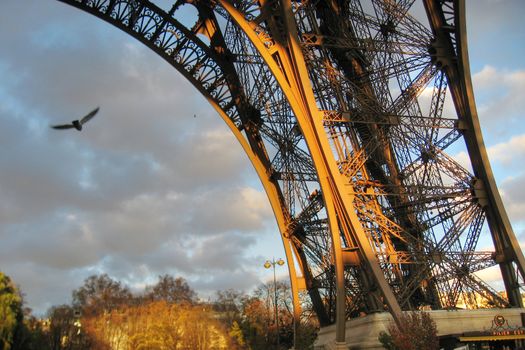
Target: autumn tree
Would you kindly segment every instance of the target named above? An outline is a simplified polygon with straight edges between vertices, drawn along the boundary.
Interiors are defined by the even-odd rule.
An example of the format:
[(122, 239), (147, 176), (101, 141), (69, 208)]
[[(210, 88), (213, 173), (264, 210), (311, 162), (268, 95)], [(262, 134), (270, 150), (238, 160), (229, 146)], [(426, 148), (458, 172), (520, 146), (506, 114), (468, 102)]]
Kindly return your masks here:
[(25, 329), (25, 341), (22, 341), (23, 345), (17, 348), (25, 350), (50, 350), (52, 349), (49, 343), (48, 328), (44, 329), (44, 322), (38, 318), (32, 315), (29, 309), (26, 309), (24, 322), (26, 326)]
[(22, 299), (18, 290), (9, 277), (0, 272), (0, 344), (2, 349), (7, 350), (11, 350), (15, 342), (16, 335), (23, 323)]
[(276, 283), (269, 283), (260, 285), (254, 292), (255, 297), (265, 301), (266, 311), (266, 315), (268, 326), (268, 341), (270, 345), (276, 346), (277, 342), (277, 337), (279, 337), (279, 343), (284, 347), (288, 348), (293, 345), (294, 331), (293, 306), (291, 291), (287, 283), (277, 281)]
[(196, 292), (192, 290), (184, 278), (180, 277), (176, 278), (166, 274), (158, 277), (158, 281), (155, 285), (146, 287), (145, 294), (146, 298), (156, 301), (164, 300), (169, 303), (174, 303), (179, 304), (184, 303), (191, 304), (195, 303), (197, 296)]
[(100, 275), (93, 275), (85, 279), (83, 286), (73, 291), (73, 305), (81, 309), (84, 314), (91, 314), (111, 311), (123, 303), (128, 302), (132, 299), (132, 295), (127, 286), (123, 285), (119, 281), (115, 281), (106, 274)]
[[(283, 282), (277, 282), (275, 286), (271, 283), (260, 285), (253, 293), (252, 297), (244, 299), (242, 314), (242, 321), (239, 326), (242, 331), (242, 339), (252, 350), (276, 348), (277, 344), (277, 336), (279, 336), (280, 347), (284, 348), (307, 349), (311, 349), (316, 338), (318, 327), (318, 322), (315, 316), (308, 311), (302, 313), (297, 325), (294, 324), (294, 318), (292, 296), (290, 288), (288, 284)], [(275, 321), (275, 307), (277, 306), (278, 326)], [(277, 292), (277, 301), (274, 293)], [(294, 330), (296, 333), (294, 338)]]
[(389, 334), (382, 332), (379, 337), (379, 340), (385, 349), (394, 350), (435, 350), (439, 349), (439, 339), (437, 335), (437, 328), (435, 323), (429, 314), (424, 312), (410, 312), (402, 315), (398, 324), (391, 324), (388, 328)]
[(47, 329), (47, 344), (49, 348), (59, 350), (72, 350), (89, 348), (89, 340), (84, 335), (81, 329), (78, 316), (75, 311), (74, 308), (68, 305), (53, 306), (47, 313), (46, 327)]
[(259, 350), (271, 348), (272, 341), (270, 331), (271, 327), (270, 322), (270, 318), (272, 314), (271, 310), (268, 307), (267, 301), (257, 297), (250, 297), (244, 301), (242, 310), (244, 318), (241, 327), (246, 341), (250, 348), (254, 350)]
[(184, 335), (183, 340), (182, 349), (189, 350), (222, 349), (233, 349), (229, 344), (229, 338), (225, 327), (215, 318), (211, 308), (207, 308), (202, 305), (193, 306), (193, 307), (187, 306), (182, 316), (184, 326), (183, 333)]
[[(128, 349), (132, 350), (147, 349), (240, 349), (238, 342), (229, 335), (229, 328), (217, 314), (212, 305), (197, 303), (197, 295), (183, 278), (175, 278), (169, 275), (160, 275), (157, 284), (147, 287), (142, 295), (131, 297), (129, 291), (118, 282), (112, 280), (106, 275), (92, 276), (86, 280), (83, 286), (74, 292), (74, 304), (88, 310), (82, 317), (83, 327), (94, 349)], [(223, 295), (224, 299), (233, 298), (234, 291)]]
[(247, 345), (243, 331), (241, 327), (237, 321), (233, 321), (232, 325), (229, 327), (229, 331), (228, 334), (233, 344), (232, 343), (232, 348), (245, 349)]
[(83, 319), (84, 327), (93, 343), (93, 349), (126, 349), (133, 350), (170, 349), (195, 350), (213, 349), (218, 350), (235, 349), (231, 342), (225, 327), (218, 321), (211, 309), (201, 305), (167, 303), (164, 299), (159, 301), (150, 301), (142, 304), (122, 305), (118, 308), (106, 313), (93, 315)]
[[(92, 341), (94, 349), (153, 349), (158, 348), (152, 344), (159, 344), (162, 337), (163, 330), (160, 323), (164, 320), (164, 314), (166, 310), (154, 303), (149, 303), (146, 305), (136, 305), (132, 303), (130, 304), (124, 304), (110, 311), (99, 314), (90, 315), (83, 318), (83, 323), (85, 331), (89, 336)], [(165, 332), (171, 332), (174, 330), (170, 329)]]
[(238, 325), (242, 318), (242, 306), (243, 302), (247, 297), (244, 293), (230, 289), (229, 290), (219, 291), (216, 292), (216, 298), (213, 303), (213, 307), (214, 311), (218, 313), (221, 319), (221, 320), (230, 327), (234, 326), (233, 325), (235, 321)]

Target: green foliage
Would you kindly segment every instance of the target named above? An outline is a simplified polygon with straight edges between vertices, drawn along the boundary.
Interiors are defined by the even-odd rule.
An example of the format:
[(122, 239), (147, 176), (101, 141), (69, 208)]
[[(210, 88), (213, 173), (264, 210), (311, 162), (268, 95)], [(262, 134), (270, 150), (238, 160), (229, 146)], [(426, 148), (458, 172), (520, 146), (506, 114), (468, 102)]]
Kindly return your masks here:
[(435, 350), (439, 349), (439, 339), (437, 335), (437, 330), (436, 325), (428, 313), (422, 312), (412, 312), (407, 314), (402, 314), (399, 324), (391, 324), (388, 328), (389, 334), (382, 332), (379, 336), (379, 340), (385, 349), (394, 350)]
[(8, 276), (0, 272), (0, 344), (3, 350), (10, 350), (14, 348), (13, 345), (17, 331), (22, 325), (23, 316), (22, 307), (22, 299), (17, 289)]

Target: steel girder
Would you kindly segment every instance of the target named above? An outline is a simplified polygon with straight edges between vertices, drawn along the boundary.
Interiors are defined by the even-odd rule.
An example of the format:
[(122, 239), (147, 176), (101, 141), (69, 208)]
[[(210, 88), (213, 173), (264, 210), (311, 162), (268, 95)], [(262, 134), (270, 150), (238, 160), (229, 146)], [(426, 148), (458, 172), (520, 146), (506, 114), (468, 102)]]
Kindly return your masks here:
[[(429, 23), (415, 17), (418, 12), (413, 0), (241, 1), (178, 0), (166, 11), (145, 0), (59, 0), (91, 13), (132, 35), (173, 65), (205, 96), (234, 133), (256, 169), (272, 206), (287, 255), (296, 318), (300, 311), (299, 291), (305, 290), (322, 326), (337, 322), (336, 341), (344, 342), (344, 321), (349, 317), (389, 309), (396, 319), (402, 309), (453, 308), (461, 301), (471, 308), (481, 307), (473, 294), (480, 296), (486, 306), (521, 306), (520, 294), (524, 278), (524, 260), (498, 194), (482, 140), (471, 88), (463, 0), (423, 0)], [(475, 273), (499, 263), (508, 297), (502, 297)], [(188, 5), (196, 8), (195, 24), (188, 28), (176, 19)], [(486, 218), (495, 251), (478, 251)], [(473, 174), (449, 154), (466, 148), (470, 157)], [(455, 108), (446, 108), (450, 97)]]

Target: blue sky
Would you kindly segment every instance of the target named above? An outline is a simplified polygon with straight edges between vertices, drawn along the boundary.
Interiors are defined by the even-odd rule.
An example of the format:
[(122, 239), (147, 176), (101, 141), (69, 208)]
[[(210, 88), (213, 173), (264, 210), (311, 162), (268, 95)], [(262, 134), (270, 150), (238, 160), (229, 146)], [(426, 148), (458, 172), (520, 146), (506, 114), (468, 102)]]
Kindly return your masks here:
[[(271, 210), (248, 160), (227, 128), (207, 103), (174, 69), (137, 41), (102, 21), (54, 0), (2, 0), (0, 15), (0, 124), (0, 269), (12, 277), (23, 289), (29, 306), (41, 314), (51, 305), (69, 302), (71, 293), (88, 275), (105, 272), (138, 290), (148, 283), (154, 283), (157, 275), (167, 273), (186, 278), (201, 297), (206, 298), (216, 290), (231, 288), (249, 290), (271, 276), (262, 266), (267, 258), (284, 257)], [(525, 4), (522, 0), (467, 0), (468, 24), (472, 73), (478, 108), (486, 143), (499, 186), (517, 235), (524, 236), (525, 210), (525, 125), (523, 121), (525, 106), (525, 24), (522, 20)], [(48, 125), (76, 119), (99, 105), (101, 110), (82, 133), (52, 131)]]

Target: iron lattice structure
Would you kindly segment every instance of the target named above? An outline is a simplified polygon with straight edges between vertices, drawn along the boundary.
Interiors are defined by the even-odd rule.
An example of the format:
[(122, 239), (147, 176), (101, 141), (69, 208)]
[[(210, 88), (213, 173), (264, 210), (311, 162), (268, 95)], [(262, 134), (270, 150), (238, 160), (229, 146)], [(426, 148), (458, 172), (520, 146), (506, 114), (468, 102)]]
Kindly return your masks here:
[[(359, 314), (388, 310), (397, 318), (401, 310), (454, 308), (460, 300), (471, 308), (485, 306), (522, 307), (521, 294), (525, 274), (523, 257), (497, 191), (483, 143), (471, 86), (466, 38), (464, 0), (304, 0), (300, 1), (272, 0), (249, 1), (233, 0), (178, 0), (164, 10), (147, 0), (59, 0), (91, 13), (130, 34), (161, 56), (189, 80), (219, 113), (247, 153), (267, 193), (274, 211), (287, 256), (296, 315), (300, 308), (298, 293), (305, 290), (322, 326), (337, 323), (336, 341), (344, 342), (344, 321)], [(499, 264), (507, 296), (500, 295), (475, 273)], [(492, 239), (493, 251), (482, 251), (477, 247), (483, 232)], [(472, 164), (463, 166), (450, 155), (465, 149)]]

